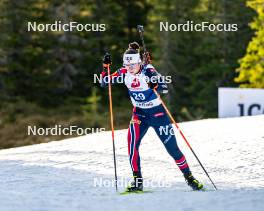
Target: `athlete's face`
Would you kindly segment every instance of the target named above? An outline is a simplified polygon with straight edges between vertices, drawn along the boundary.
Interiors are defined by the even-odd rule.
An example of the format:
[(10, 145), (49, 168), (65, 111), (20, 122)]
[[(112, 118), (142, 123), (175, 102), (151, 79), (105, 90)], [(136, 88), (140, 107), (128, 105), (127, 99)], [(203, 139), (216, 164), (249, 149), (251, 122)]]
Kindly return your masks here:
[(140, 63), (135, 63), (137, 64), (131, 64), (125, 65), (126, 68), (129, 72), (130, 73), (134, 75), (138, 73), (140, 69)]

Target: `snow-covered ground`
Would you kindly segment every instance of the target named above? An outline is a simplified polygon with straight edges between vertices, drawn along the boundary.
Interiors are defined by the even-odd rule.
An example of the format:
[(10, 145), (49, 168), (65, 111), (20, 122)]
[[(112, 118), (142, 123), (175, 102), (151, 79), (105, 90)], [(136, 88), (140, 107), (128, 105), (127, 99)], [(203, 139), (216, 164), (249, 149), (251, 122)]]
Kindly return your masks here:
[[(152, 187), (147, 187), (154, 193), (119, 195), (111, 185), (114, 173), (113, 162), (111, 132), (104, 132), (66, 140), (0, 151), (0, 210), (64, 210), (106, 210), (110, 211), (123, 210), (205, 210), (233, 210), (237, 211), (246, 210), (264, 210), (264, 115), (259, 116), (224, 119), (211, 119), (191, 122), (181, 123), (180, 127), (212, 178), (219, 190), (214, 191), (212, 186), (181, 137), (177, 132), (178, 143), (186, 156), (194, 175), (203, 182), (209, 191), (203, 192), (196, 192), (190, 191), (181, 174), (152, 129), (150, 129), (142, 141), (140, 149), (143, 177), (148, 183), (152, 183)], [(127, 130), (120, 130), (115, 133), (116, 138), (117, 170), (119, 181), (119, 191), (125, 190), (120, 181), (127, 181), (131, 175), (127, 152)]]

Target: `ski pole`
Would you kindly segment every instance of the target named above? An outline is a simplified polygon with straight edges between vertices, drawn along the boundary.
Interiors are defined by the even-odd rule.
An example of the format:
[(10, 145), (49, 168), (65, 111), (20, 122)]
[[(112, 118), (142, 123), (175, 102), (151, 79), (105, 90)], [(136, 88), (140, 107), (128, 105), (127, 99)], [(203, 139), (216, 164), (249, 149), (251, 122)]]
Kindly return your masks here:
[(115, 185), (116, 191), (118, 190), (117, 185), (117, 174), (116, 159), (115, 148), (114, 133), (114, 129), (113, 116), (112, 99), (111, 81), (110, 76), (111, 78), (110, 71), (110, 64), (108, 64), (107, 67), (108, 76), (110, 80), (108, 81), (110, 81), (108, 86), (109, 98), (109, 106), (110, 116), (110, 120), (112, 135), (113, 154), (114, 162), (115, 179)]
[(213, 185), (215, 189), (216, 191), (217, 189), (214, 183), (210, 177), (208, 173), (201, 162), (196, 154), (187, 140), (185, 136), (179, 127), (177, 123), (174, 119), (164, 102), (161, 98), (157, 91), (158, 90), (153, 89), (155, 93), (159, 99), (163, 106), (166, 112), (171, 120), (178, 130), (180, 134), (186, 143), (189, 148), (192, 152), (198, 162), (202, 168), (209, 179)]
[[(217, 189), (214, 183), (210, 177), (208, 173), (204, 167), (196, 154), (189, 143), (176, 122), (165, 104), (158, 93), (154, 88), (154, 92), (159, 99), (163, 106), (170, 119), (174, 124), (178, 130), (182, 137), (193, 154), (200, 165), (211, 182), (215, 189), (216, 191)], [(137, 28), (139, 32), (143, 47), (144, 53), (145, 54), (147, 53), (143, 35), (144, 29), (145, 28), (141, 25), (138, 25)], [(145, 64), (148, 64), (149, 62), (144, 60)]]

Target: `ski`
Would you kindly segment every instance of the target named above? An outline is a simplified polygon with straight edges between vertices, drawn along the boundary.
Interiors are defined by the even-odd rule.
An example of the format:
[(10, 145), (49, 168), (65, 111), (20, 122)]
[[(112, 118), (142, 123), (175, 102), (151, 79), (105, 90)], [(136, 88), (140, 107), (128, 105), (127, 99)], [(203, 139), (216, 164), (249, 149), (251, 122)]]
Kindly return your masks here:
[(136, 194), (153, 193), (152, 192), (154, 191), (148, 190), (145, 190), (141, 191), (125, 191), (118, 193), (121, 195)]
[(195, 190), (192, 189), (188, 190), (182, 190), (185, 192), (207, 192), (216, 191), (213, 189), (201, 188), (203, 189)]

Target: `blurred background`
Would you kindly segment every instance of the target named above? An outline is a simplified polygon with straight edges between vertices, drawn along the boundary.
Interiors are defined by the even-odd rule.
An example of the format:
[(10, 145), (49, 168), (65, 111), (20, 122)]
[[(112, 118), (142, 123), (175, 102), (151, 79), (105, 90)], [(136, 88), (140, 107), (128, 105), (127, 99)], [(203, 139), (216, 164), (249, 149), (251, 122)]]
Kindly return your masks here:
[[(122, 65), (122, 54), (127, 48), (130, 41), (141, 41), (135, 27), (139, 24), (144, 25), (145, 31), (145, 42), (152, 55), (153, 64), (162, 75), (172, 75), (169, 94), (163, 97), (171, 111), (178, 121), (183, 121), (217, 117), (217, 93), (218, 87), (243, 87), (264, 88), (264, 0), (132, 0), (25, 0), (0, 0), (0, 137), (0, 148), (7, 148), (62, 139), (67, 137), (58, 136), (54, 137), (32, 136), (27, 136), (27, 125), (34, 125), (41, 127), (53, 127), (56, 123), (64, 126), (75, 125), (81, 127), (104, 127), (109, 130), (108, 99), (108, 91), (93, 83), (95, 74), (99, 74), (102, 69), (102, 57), (107, 49), (111, 53), (113, 61), (112, 72)], [(81, 23), (106, 24), (106, 31), (100, 32), (27, 32), (27, 25), (28, 21), (40, 23), (52, 23), (59, 21), (66, 23), (73, 21)], [(201, 22), (238, 24), (238, 32), (212, 32), (208, 31), (200, 32), (160, 32), (159, 21), (177, 24), (188, 21)], [(125, 86), (120, 84), (113, 87), (113, 100), (115, 124), (116, 129), (127, 128), (131, 115), (132, 106)]]

